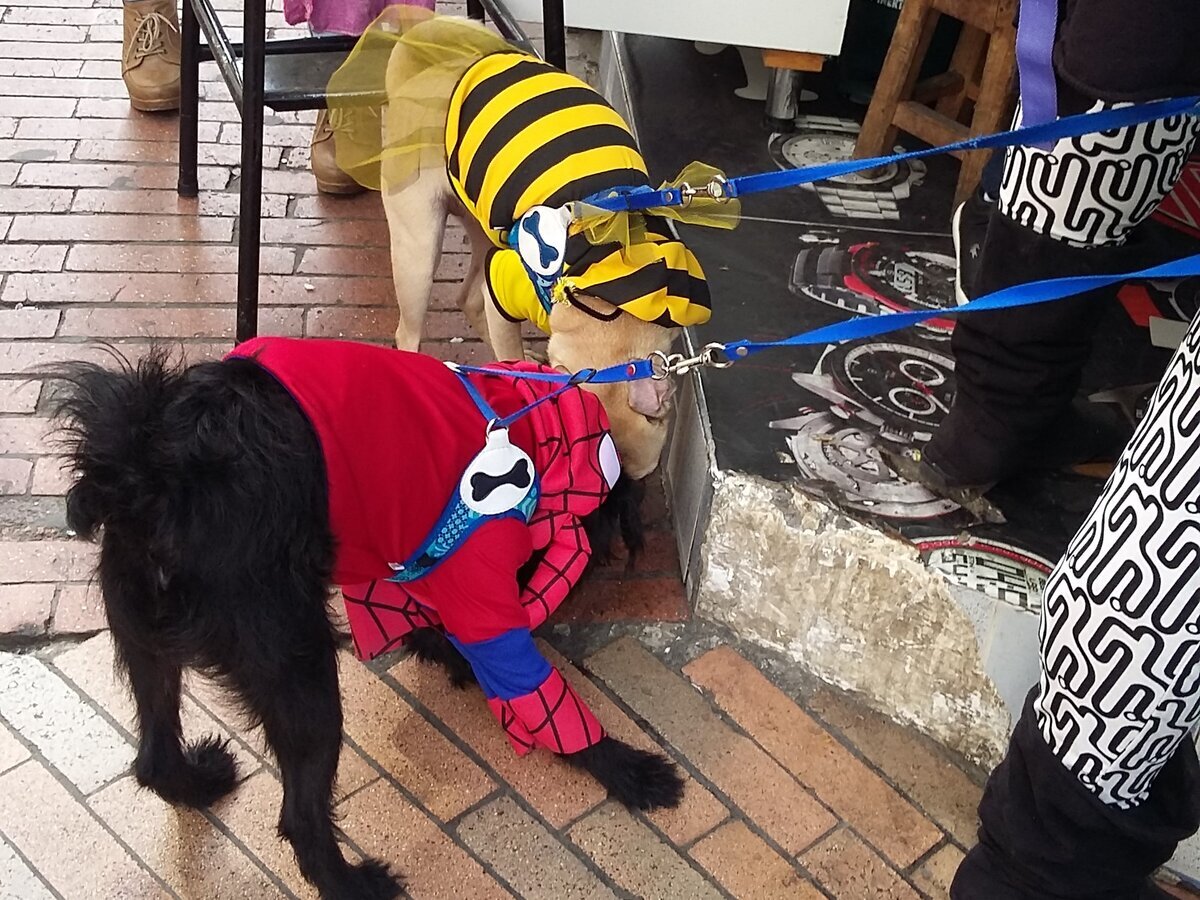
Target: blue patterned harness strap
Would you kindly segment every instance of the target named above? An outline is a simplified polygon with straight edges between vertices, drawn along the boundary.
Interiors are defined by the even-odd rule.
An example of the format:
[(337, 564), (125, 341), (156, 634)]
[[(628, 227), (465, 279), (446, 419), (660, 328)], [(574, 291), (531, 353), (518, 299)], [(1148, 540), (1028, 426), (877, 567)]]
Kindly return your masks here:
[(432, 571), (467, 541), (476, 530), (488, 521), (517, 517), (528, 524), (535, 510), (540, 494), (538, 477), (527, 454), (509, 442), (504, 420), (499, 417), (466, 375), (452, 366), (487, 424), (485, 445), (468, 466), (459, 484), (426, 539), (404, 563), (391, 563), (393, 575), (387, 580), (402, 583), (415, 581)]

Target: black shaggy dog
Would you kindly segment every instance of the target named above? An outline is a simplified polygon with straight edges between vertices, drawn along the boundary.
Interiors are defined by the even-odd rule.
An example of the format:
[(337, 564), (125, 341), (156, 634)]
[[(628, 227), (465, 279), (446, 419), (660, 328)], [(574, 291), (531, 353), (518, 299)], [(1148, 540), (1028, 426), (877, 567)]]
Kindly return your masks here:
[[(278, 831), (293, 846), (301, 870), (325, 898), (368, 900), (398, 896), (400, 883), (387, 864), (371, 859), (349, 866), (339, 849), (331, 806), (343, 728), (336, 653), (340, 640), (327, 607), (334, 552), (322, 455), (315, 432), (296, 402), (266, 371), (247, 358), (177, 367), (159, 347), (138, 364), (109, 369), (86, 363), (66, 364), (48, 372), (61, 383), (56, 413), (71, 451), (77, 482), (67, 496), (68, 523), (82, 537), (101, 541), (98, 575), (119, 664), (132, 688), (138, 712), (139, 746), (134, 769), (138, 782), (172, 803), (203, 809), (234, 789), (239, 775), (226, 743), (211, 737), (184, 747), (180, 723), (181, 672), (186, 666), (214, 676), (236, 695), (252, 721), (261, 725), (281, 771), (285, 791)], [(641, 808), (676, 805), (683, 783), (668, 760), (607, 738), (567, 760), (592, 774), (620, 803)], [(618, 482), (609, 499), (585, 524), (601, 557), (619, 533), (634, 552), (641, 544), (638, 485)], [(413, 652), (447, 666), (458, 684), (473, 680), (468, 664), (439, 632), (414, 632)]]

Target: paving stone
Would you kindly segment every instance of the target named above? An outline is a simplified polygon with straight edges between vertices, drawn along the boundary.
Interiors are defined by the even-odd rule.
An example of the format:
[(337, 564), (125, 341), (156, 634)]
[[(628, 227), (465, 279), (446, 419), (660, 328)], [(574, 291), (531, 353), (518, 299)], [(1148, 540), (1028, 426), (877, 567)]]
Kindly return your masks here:
[(939, 850), (915, 871), (912, 876), (914, 883), (934, 900), (949, 900), (949, 888), (955, 874), (964, 857), (963, 852), (954, 845), (948, 844)]
[(33, 464), (30, 460), (13, 457), (0, 457), (0, 494), (9, 494), (14, 495), (27, 493), (30, 485)]
[(0, 723), (0, 774), (14, 767), (29, 758), (30, 754), (26, 747), (20, 742), (12, 731), (2, 723)]
[(524, 757), (516, 756), (499, 724), (488, 708), (481, 691), (473, 687), (466, 690), (454, 690), (441, 667), (422, 664), (414, 658), (408, 658), (396, 664), (391, 671), (398, 681), (478, 754), (554, 828), (561, 828), (604, 800), (606, 791), (590, 776), (568, 765), (554, 754), (538, 750)]
[[(103, 633), (53, 658), (53, 665), (79, 689), (96, 703), (124, 729), (130, 743), (134, 742), (136, 731), (136, 708), (129, 689), (117, 675), (111, 635)], [(185, 741), (193, 741), (211, 735), (229, 739), (233, 733), (213, 718), (186, 694), (181, 700), (181, 723)], [(236, 740), (231, 747), (243, 778), (261, 768), (260, 760)], [(126, 748), (126, 759), (131, 763), (134, 757), (132, 749)]]
[[(84, 581), (91, 577), (98, 551), (93, 546), (77, 540), (47, 540), (39, 541), (23, 540), (19, 541), (0, 541), (0, 583), (48, 582), (64, 580), (71, 581)], [(46, 420), (33, 419), (38, 425), (33, 428), (40, 433)]]
[(695, 844), (689, 854), (706, 869), (728, 891), (736, 897), (753, 898), (757, 900), (819, 900), (824, 896), (789, 863), (740, 820), (725, 825)]
[(129, 747), (122, 736), (60, 678), (34, 656), (0, 653), (0, 714), (11, 727), (37, 748), (38, 752), (73, 784), (86, 794), (114, 779), (126, 769), (130, 761)]
[[(243, 713), (232, 693), (219, 684), (195, 672), (186, 672), (185, 677), (185, 711), (190, 706), (208, 711), (203, 714), (208, 723), (218, 723), (219, 734), (235, 736), (239, 745), (235, 754), (245, 767), (243, 774), (257, 770), (260, 764), (258, 756), (274, 763), (273, 754), (267, 746), (262, 728), (249, 726)], [(380, 776), (375, 768), (350, 746), (344, 743), (340, 753), (336, 788), (338, 798), (355, 792)], [(185, 717), (185, 734), (192, 735), (187, 729), (188, 723)]]
[(35, 410), (41, 387), (41, 381), (35, 380), (1, 379), (0, 384), (0, 413), (31, 413)]
[[(65, 263), (66, 268), (73, 271), (106, 272), (153, 271), (186, 273), (237, 272), (237, 247), (211, 244), (98, 244), (78, 244), (72, 247)], [(261, 256), (261, 271), (265, 273), (286, 274), (294, 270), (295, 251), (289, 248), (263, 246)], [(176, 173), (171, 169), (171, 181), (175, 179)], [(136, 171), (147, 171), (144, 167)]]
[(726, 725), (692, 686), (669, 670), (632, 638), (620, 638), (589, 658), (587, 666), (648, 722), (708, 779), (789, 853), (798, 853), (834, 827), (836, 819), (758, 746)]
[(674, 573), (668, 576), (644, 576), (639, 569), (627, 576), (617, 570), (600, 569), (581, 584), (555, 620), (564, 622), (613, 621), (624, 620), (678, 622), (686, 621), (691, 615), (683, 585), (678, 574)]
[(339, 802), (344, 798), (368, 785), (380, 777), (378, 773), (367, 760), (351, 747), (343, 745), (340, 754), (336, 785), (336, 797)]
[(511, 895), (484, 871), (483, 867), (439, 828), (436, 823), (406, 800), (394, 787), (381, 780), (361, 791), (341, 806), (341, 828), (365, 852), (389, 863), (404, 876), (407, 893), (416, 900), (458, 900), (462, 898), (507, 898)]
[(341, 658), (340, 673), (346, 734), (394, 778), (411, 790), (425, 808), (444, 822), (452, 819), (491, 793), (495, 785), (490, 777), (374, 674), (347, 654)]
[(89, 805), (154, 872), (184, 900), (208, 900), (215, 897), (275, 898), (283, 896), (264, 873), (227, 837), (196, 811), (172, 807), (149, 792), (140, 789), (132, 777), (126, 777), (89, 798)]
[(54, 900), (53, 895), (41, 880), (26, 864), (7, 841), (0, 839), (0, 900)]
[[(138, 335), (160, 338), (219, 337), (233, 338), (233, 330), (228, 308), (219, 307), (182, 306), (161, 308), (140, 305), (110, 309), (76, 308), (66, 310), (60, 331), (62, 335), (108, 338)], [(269, 307), (262, 310), (259, 317), (260, 333), (266, 335), (301, 336), (304, 311), (298, 308)]]
[(102, 599), (97, 583), (63, 585), (59, 591), (53, 622), (53, 631), (58, 634), (78, 634), (99, 631), (108, 627)]
[(44, 456), (37, 459), (34, 468), (30, 493), (37, 495), (53, 495), (58, 496), (65, 495), (74, 482), (74, 475), (64, 458), (59, 456)]
[[(29, 416), (0, 417), (0, 453), (8, 454), (31, 455), (45, 452), (47, 445), (47, 434), (50, 424), (47, 419)], [(6, 581), (37, 579), (27, 574), (18, 578), (15, 570), (10, 570), (11, 576)]]
[(24, 584), (0, 585), (0, 634), (15, 634), (36, 635), (44, 632), (50, 619), (53, 606), (56, 585), (52, 583), (28, 583)]
[(976, 842), (977, 808), (983, 790), (967, 774), (950, 761), (931, 744), (880, 715), (856, 705), (830, 690), (819, 689), (809, 699), (809, 706), (820, 717), (843, 734), (868, 759), (881, 770), (934, 821), (948, 831), (961, 845), (970, 846)]
[(504, 796), (468, 815), (458, 824), (457, 833), (460, 839), (499, 874), (525, 900), (602, 900), (616, 896), (565, 846), (547, 830), (545, 825), (528, 814), (510, 797)]
[(919, 896), (882, 858), (846, 829), (840, 828), (800, 857), (799, 862), (834, 896), (849, 898), (869, 898), (881, 900), (919, 900)]
[(716, 703), (781, 764), (820, 799), (902, 869), (907, 868), (943, 839), (942, 832), (839, 742), (731, 647), (719, 647), (701, 656), (683, 669), (691, 680), (712, 694)]
[(1167, 883), (1160, 880), (1156, 882), (1158, 887), (1163, 890), (1171, 897), (1180, 900), (1195, 900), (1200, 896), (1200, 892), (1181, 882), (1177, 883)]
[[(684, 777), (684, 792), (680, 805), (673, 809), (662, 809), (644, 814), (676, 845), (685, 845), (720, 824), (728, 815), (728, 810), (710, 791), (685, 772), (680, 772)], [(630, 718), (593, 683), (576, 670), (564, 657), (543, 641), (539, 640), (538, 645), (547, 658), (565, 673), (582, 698), (588, 703), (609, 734), (640, 749), (662, 752), (661, 748)]]
[[(215, 804), (212, 811), (239, 841), (295, 894), (303, 900), (318, 900), (317, 892), (301, 875), (291, 848), (278, 834), (277, 830), (283, 793), (281, 783), (268, 771), (260, 771), (241, 783), (231, 795)], [(353, 854), (346, 853), (348, 859), (354, 859)]]
[(170, 895), (68, 792), (44, 767), (30, 760), (0, 777), (0, 817), (6, 836), (54, 889), (69, 900), (90, 898), (166, 898)]
[(668, 845), (655, 836), (647, 826), (617, 804), (607, 803), (572, 826), (569, 838), (585, 853), (618, 885), (636, 896), (664, 900), (716, 900), (722, 894)]

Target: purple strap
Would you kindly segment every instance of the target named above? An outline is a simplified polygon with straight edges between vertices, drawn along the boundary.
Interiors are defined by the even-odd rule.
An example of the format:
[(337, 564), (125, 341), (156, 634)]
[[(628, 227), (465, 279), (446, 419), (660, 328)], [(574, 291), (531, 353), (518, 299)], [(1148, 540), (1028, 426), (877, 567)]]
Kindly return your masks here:
[[(1057, 26), (1058, 0), (1021, 0), (1016, 43), (1023, 125), (1029, 126), (1052, 122), (1057, 119), (1057, 93), (1052, 57)], [(1052, 149), (1053, 142), (1036, 146), (1044, 150)]]

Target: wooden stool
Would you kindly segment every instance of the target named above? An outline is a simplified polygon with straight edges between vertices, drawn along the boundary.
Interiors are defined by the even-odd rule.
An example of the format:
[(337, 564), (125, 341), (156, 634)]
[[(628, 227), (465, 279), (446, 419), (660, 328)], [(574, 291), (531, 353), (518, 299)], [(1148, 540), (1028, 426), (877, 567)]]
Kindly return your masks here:
[[(1016, 0), (905, 0), (891, 44), (855, 148), (855, 158), (880, 156), (891, 152), (899, 129), (935, 146), (1002, 130), (1010, 124), (1012, 87), (1016, 61), (1014, 15)], [(940, 15), (948, 15), (963, 22), (964, 26), (947, 72), (918, 83), (918, 76)], [(962, 162), (954, 203), (964, 202), (977, 185), (990, 151), (954, 152)], [(968, 101), (973, 101), (974, 108), (969, 127), (959, 121)]]

